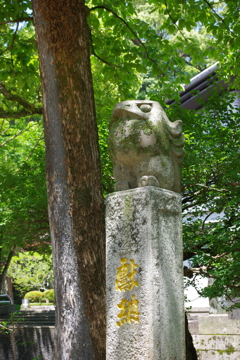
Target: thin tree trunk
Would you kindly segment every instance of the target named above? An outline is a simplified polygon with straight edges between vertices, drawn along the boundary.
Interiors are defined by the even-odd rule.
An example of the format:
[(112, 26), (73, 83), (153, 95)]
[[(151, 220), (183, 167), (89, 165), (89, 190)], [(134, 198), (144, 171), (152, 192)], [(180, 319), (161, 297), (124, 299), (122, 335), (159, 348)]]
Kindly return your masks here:
[(7, 273), (9, 267), (13, 256), (14, 256), (16, 247), (13, 247), (10, 251), (8, 255), (7, 261), (6, 262), (4, 266), (1, 274), (0, 275), (0, 294), (3, 293), (7, 293), (6, 285), (6, 281)]
[(53, 252), (53, 258), (55, 279), (56, 309), (56, 360), (105, 359), (105, 291), (104, 206), (101, 191), (100, 168), (97, 131), (90, 64), (89, 43), (89, 30), (87, 24), (84, 0), (33, 0), (34, 19), (37, 38), (42, 82), (45, 125), (49, 214)]

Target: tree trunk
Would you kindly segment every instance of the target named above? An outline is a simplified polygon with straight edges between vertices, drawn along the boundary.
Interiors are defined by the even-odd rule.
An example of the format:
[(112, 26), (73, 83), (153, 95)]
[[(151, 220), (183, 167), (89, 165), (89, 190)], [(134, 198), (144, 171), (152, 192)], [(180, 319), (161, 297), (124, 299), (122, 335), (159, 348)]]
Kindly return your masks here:
[(53, 259), (55, 279), (56, 309), (56, 333), (55, 360), (105, 359), (105, 253), (104, 206), (101, 190), (100, 168), (97, 129), (95, 115), (93, 90), (90, 65), (89, 42), (89, 31), (87, 23), (84, 0), (33, 0), (34, 19), (37, 38), (42, 82), (45, 128), (49, 214), (53, 252)]
[(15, 251), (16, 247), (13, 247), (9, 252), (8, 257), (2, 271), (0, 275), (0, 294), (6, 294), (8, 291), (6, 284), (7, 273), (13, 256), (15, 255)]

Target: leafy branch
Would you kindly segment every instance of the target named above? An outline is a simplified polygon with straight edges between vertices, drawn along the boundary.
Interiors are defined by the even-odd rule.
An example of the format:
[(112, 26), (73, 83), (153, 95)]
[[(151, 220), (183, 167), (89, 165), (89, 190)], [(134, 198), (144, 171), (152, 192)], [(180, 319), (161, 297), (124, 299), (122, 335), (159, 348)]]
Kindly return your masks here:
[(226, 189), (219, 189), (209, 186), (208, 186), (201, 184), (198, 183), (195, 185), (203, 187), (209, 190), (213, 190), (219, 192), (228, 192), (228, 190)]
[(15, 138), (23, 133), (28, 125), (28, 122), (25, 127), (22, 129), (16, 134), (4, 142), (0, 144), (0, 147), (2, 147), (11, 141), (15, 139)]
[[(151, 58), (145, 45), (134, 30), (130, 27), (126, 20), (125, 20), (121, 17), (114, 11), (108, 7), (103, 5), (99, 5), (89, 9), (90, 12), (99, 9), (103, 9), (107, 11), (112, 13), (116, 18), (123, 22), (128, 29), (133, 35), (137, 41), (139, 45), (141, 45), (144, 49), (146, 55), (148, 59), (152, 62), (159, 68), (159, 66), (157, 62), (153, 59)], [(162, 71), (160, 69), (160, 72), (164, 75)]]
[(93, 45), (92, 48), (92, 54), (101, 61), (106, 64), (110, 66), (118, 68), (122, 68), (123, 67), (109, 62), (105, 60), (96, 54), (96, 53), (93, 48)]
[(201, 72), (206, 69), (206, 65), (205, 67), (197, 66), (193, 65), (190, 61), (187, 61), (185, 57), (188, 56), (188, 57), (190, 56), (184, 53), (179, 55), (179, 56), (183, 59), (186, 64), (192, 67), (200, 72)]
[(24, 161), (25, 162), (27, 162), (32, 155), (42, 139), (44, 138), (43, 132), (42, 131), (41, 135), (34, 146), (31, 151), (28, 155)]
[(33, 21), (33, 17), (22, 17), (12, 20), (10, 20), (2, 22), (0, 22), (0, 25), (8, 24), (13, 23), (17, 23), (27, 21)]
[(91, 42), (92, 54), (101, 61), (106, 64), (110, 66), (118, 68), (122, 68), (123, 67), (109, 62), (106, 60), (105, 60), (98, 55), (96, 53), (94, 49), (93, 44), (91, 33), (90, 31)]
[(34, 114), (28, 113), (30, 112), (24, 109), (16, 112), (6, 111), (2, 108), (0, 108), (0, 118), (5, 119), (17, 119), (28, 116), (32, 115)]
[(173, 18), (167, 4), (167, 1), (165, 0), (166, 11), (167, 11), (169, 17), (172, 21), (172, 22), (176, 27), (178, 31), (181, 35), (191, 47), (198, 51), (199, 51), (199, 49), (191, 43), (187, 37), (186, 37), (177, 24), (177, 20), (173, 20), (175, 19)]
[[(44, 137), (43, 132), (42, 132), (39, 138), (33, 148), (32, 148), (30, 152), (23, 162), (19, 167), (15, 173), (14, 174), (14, 175), (21, 170), (22, 166), (28, 161), (33, 154), (35, 150), (39, 144), (40, 142)], [(10, 141), (13, 139), (8, 140)], [(21, 134), (16, 134), (19, 135)], [(0, 146), (1, 148), (1, 144)]]
[[(197, 268), (189, 268), (185, 266), (184, 267), (184, 276), (189, 278), (190, 279), (197, 275), (201, 275), (208, 278), (215, 279), (216, 281), (217, 277), (215, 275), (208, 273), (207, 269), (208, 270), (206, 266), (202, 266)], [(226, 287), (230, 289), (238, 290), (240, 289), (240, 285), (228, 284), (227, 285)], [(195, 289), (197, 290), (196, 287)]]
[(3, 136), (11, 127), (11, 125), (9, 125), (6, 129), (2, 131), (3, 126), (5, 122), (6, 121), (2, 121), (1, 127), (0, 130), (1, 134), (0, 135)]
[[(6, 112), (2, 109), (0, 109), (0, 116), (4, 118), (12, 118), (10, 117), (16, 118), (26, 116), (33, 114), (42, 114), (43, 112), (42, 107), (37, 107), (32, 104), (25, 99), (19, 96), (14, 94), (10, 91), (6, 89), (5, 85), (1, 82), (0, 83), (0, 92), (7, 100), (15, 102), (24, 107), (24, 108), (29, 111), (22, 114), (22, 112), (17, 113), (13, 112)], [(12, 116), (8, 116), (11, 115), (12, 113)], [(16, 114), (15, 116), (13, 115)], [(18, 115), (20, 114), (21, 116)]]
[(10, 45), (5, 48), (0, 54), (1, 55), (7, 51), (8, 50), (10, 50), (11, 54), (11, 61), (13, 66), (13, 64), (12, 51), (16, 37), (18, 31), (19, 25), (19, 24), (18, 22), (14, 33), (13, 36), (12, 40)]
[(213, 7), (209, 2), (208, 0), (203, 0), (211, 10), (212, 11), (214, 16), (218, 18), (224, 25), (229, 31), (229, 28), (222, 17), (215, 11)]
[(214, 212), (210, 212), (205, 218), (202, 223), (202, 231), (204, 231), (204, 228), (207, 220), (210, 216), (214, 214)]

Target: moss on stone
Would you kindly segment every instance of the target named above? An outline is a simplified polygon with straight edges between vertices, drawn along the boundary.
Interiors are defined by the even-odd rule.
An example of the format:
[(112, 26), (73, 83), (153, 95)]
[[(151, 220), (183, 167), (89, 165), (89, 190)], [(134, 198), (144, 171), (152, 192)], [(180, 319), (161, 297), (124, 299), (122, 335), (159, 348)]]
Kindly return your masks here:
[(215, 350), (221, 355), (225, 353), (229, 355), (235, 352), (236, 351), (234, 347), (232, 346), (225, 346), (228, 348), (225, 350)]

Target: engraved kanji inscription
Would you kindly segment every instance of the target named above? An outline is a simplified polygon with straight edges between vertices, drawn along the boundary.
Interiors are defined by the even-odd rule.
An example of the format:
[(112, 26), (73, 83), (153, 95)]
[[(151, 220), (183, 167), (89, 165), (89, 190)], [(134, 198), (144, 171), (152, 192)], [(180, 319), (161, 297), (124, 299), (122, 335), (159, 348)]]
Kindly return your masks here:
[(134, 286), (138, 287), (138, 281), (135, 280), (135, 276), (137, 272), (136, 269), (138, 268), (138, 264), (135, 263), (133, 259), (130, 259), (129, 263), (127, 258), (122, 258), (124, 259), (120, 259), (121, 265), (121, 266), (117, 268), (116, 280), (115, 284), (116, 290), (123, 291), (128, 291), (133, 290)]
[(122, 299), (121, 303), (116, 306), (120, 309), (121, 309), (120, 313), (118, 315), (118, 319), (119, 317), (120, 321), (117, 321), (116, 324), (119, 327), (124, 324), (126, 323), (130, 323), (131, 324), (134, 322), (138, 323), (139, 321), (138, 301), (135, 296), (136, 295), (132, 295), (132, 299), (131, 301), (124, 299)]

